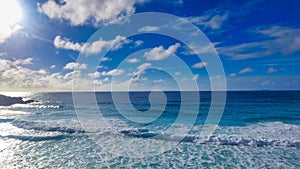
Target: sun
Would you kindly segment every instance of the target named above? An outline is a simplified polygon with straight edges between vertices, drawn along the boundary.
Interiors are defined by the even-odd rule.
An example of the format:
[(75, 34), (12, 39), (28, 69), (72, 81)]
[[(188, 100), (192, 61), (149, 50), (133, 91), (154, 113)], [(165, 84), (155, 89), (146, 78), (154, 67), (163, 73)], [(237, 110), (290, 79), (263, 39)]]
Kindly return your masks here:
[(0, 27), (5, 28), (13, 26), (13, 24), (17, 23), (21, 18), (22, 16), (22, 12), (20, 6), (16, 0), (0, 0)]

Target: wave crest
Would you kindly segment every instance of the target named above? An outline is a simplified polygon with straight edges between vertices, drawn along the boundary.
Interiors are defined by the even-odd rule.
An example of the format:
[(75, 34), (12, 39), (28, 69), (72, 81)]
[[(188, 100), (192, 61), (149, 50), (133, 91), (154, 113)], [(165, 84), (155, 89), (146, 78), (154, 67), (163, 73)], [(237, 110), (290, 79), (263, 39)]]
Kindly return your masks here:
[(23, 121), (14, 121), (12, 124), (16, 127), (31, 130), (38, 130), (42, 131), (57, 132), (62, 132), (71, 134), (76, 133), (85, 133), (85, 131), (81, 129), (75, 128), (71, 128), (64, 126), (49, 126), (42, 123), (35, 122)]

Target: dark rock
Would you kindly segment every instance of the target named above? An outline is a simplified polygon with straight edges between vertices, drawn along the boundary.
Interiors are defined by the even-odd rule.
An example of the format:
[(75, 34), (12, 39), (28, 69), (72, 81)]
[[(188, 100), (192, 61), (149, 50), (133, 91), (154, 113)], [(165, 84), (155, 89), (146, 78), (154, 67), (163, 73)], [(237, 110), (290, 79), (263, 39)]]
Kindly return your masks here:
[(32, 103), (37, 101), (33, 100), (27, 100), (23, 102), (25, 103), (23, 104), (27, 104)]
[(15, 104), (26, 104), (34, 102), (34, 100), (31, 100), (23, 101), (23, 98), (21, 97), (11, 97), (3, 95), (0, 95), (0, 106), (9, 106)]

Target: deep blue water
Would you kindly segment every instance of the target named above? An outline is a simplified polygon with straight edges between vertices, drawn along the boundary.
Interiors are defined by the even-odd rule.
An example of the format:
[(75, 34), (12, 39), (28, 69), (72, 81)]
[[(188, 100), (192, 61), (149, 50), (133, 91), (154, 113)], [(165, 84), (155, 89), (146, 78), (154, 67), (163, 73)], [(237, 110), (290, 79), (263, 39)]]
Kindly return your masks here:
[[(269, 122), (280, 122), (300, 125), (300, 91), (242, 91), (244, 92), (236, 91), (229, 91), (227, 94), (225, 108), (219, 125), (224, 126), (245, 126), (258, 123)], [(180, 92), (165, 92), (168, 99), (166, 110), (158, 120), (164, 120), (168, 119), (172, 122), (174, 122), (174, 118), (176, 118), (179, 112), (180, 106)], [(203, 124), (209, 110), (211, 101), (211, 92), (200, 92), (200, 106), (196, 123), (197, 125)], [(130, 94), (132, 103), (138, 110), (146, 110), (150, 108), (149, 99), (149, 92), (133, 92)], [(99, 105), (103, 105), (103, 103), (108, 104), (114, 108), (114, 105), (110, 93), (98, 93), (96, 94)], [(110, 111), (116, 112), (118, 111), (114, 109)], [(113, 115), (121, 115), (117, 113)], [(122, 93), (120, 93), (121, 97)]]
[[(78, 116), (74, 108), (72, 93), (28, 93), (24, 95), (24, 99), (33, 99), (38, 101), (30, 104), (17, 104), (10, 106), (0, 106), (0, 168), (22, 167), (35, 168), (53, 167), (67, 168), (71, 167), (82, 168), (122, 167), (133, 168), (144, 168), (148, 167), (155, 168), (216, 168), (225, 167), (230, 168), (234, 167), (249, 168), (300, 168), (300, 91), (229, 91), (227, 95), (225, 108), (220, 121), (207, 122), (205, 126), (213, 126), (214, 131), (211, 135), (205, 136), (201, 135), (211, 104), (211, 92), (200, 92), (200, 107), (195, 106), (199, 103), (192, 97), (194, 93), (164, 92), (167, 101), (165, 109), (160, 113), (159, 109), (164, 105), (164, 98), (159, 95), (150, 101), (149, 96), (150, 92), (129, 92), (130, 102), (126, 101), (126, 93), (120, 92), (113, 94), (118, 98), (117, 102), (113, 100), (110, 92), (100, 92), (95, 94), (96, 98), (97, 108), (93, 107), (88, 97), (89, 93), (78, 93), (82, 102), (76, 110), (87, 112), (85, 117)], [(174, 145), (166, 151), (156, 154), (155, 145), (163, 144)], [(151, 151), (154, 155), (143, 158), (131, 158), (135, 151), (144, 155)], [(95, 118), (95, 114), (103, 116), (102, 122)], [(133, 121), (129, 117), (139, 120), (145, 120), (145, 123)], [(180, 99), (183, 94), (189, 96), (185, 101)], [(98, 138), (99, 142), (95, 141), (93, 137)], [(180, 115), (181, 120), (176, 121)], [(129, 152), (125, 156), (124, 152)]]

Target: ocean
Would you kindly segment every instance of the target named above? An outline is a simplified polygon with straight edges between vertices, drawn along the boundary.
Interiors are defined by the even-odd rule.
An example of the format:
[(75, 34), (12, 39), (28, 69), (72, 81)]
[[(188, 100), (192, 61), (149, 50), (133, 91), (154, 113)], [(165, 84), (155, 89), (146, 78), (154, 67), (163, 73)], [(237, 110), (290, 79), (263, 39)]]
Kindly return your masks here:
[[(78, 107), (74, 106), (72, 92), (52, 93), (3, 93), (7, 95), (21, 96), (25, 100), (31, 99), (36, 101), (29, 104), (16, 104), (8, 106), (0, 106), (0, 168), (290, 168), (300, 168), (300, 91), (228, 91), (224, 111), (218, 123), (206, 123), (211, 104), (211, 92), (199, 92), (200, 107), (193, 111), (198, 103), (193, 100), (182, 102), (180, 92), (164, 92), (165, 96), (153, 97), (149, 102), (149, 92), (133, 92), (129, 93), (131, 103), (121, 101), (126, 93), (119, 92), (113, 93), (119, 98), (117, 107), (112, 97), (112, 92), (99, 92), (95, 93), (97, 108), (91, 106), (89, 100), (85, 98), (88, 93), (75, 93), (83, 101)], [(205, 137), (200, 134), (204, 126), (212, 126), (213, 132)], [(94, 118), (94, 114), (89, 112), (99, 113), (99, 118)], [(181, 111), (181, 104), (185, 104), (184, 109)], [(129, 105), (133, 106), (137, 111), (133, 111)], [(162, 103), (164, 97), (167, 104)], [(80, 117), (77, 111), (81, 111)], [(87, 112), (86, 116), (81, 112)], [(158, 111), (163, 108), (163, 112)]]

